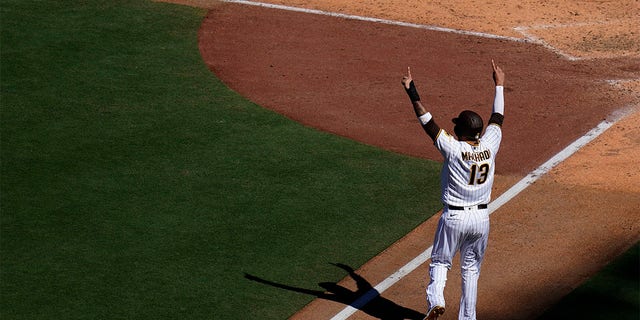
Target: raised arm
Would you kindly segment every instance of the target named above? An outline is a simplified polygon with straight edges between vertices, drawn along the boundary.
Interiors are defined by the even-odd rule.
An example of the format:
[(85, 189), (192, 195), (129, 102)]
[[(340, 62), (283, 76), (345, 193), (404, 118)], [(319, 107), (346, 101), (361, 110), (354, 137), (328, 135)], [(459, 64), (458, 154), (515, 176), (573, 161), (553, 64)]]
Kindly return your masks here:
[(440, 130), (440, 127), (436, 124), (431, 115), (422, 104), (418, 93), (412, 78), (410, 68), (409, 66), (407, 70), (407, 74), (402, 78), (402, 82), (403, 86), (409, 97), (411, 101), (416, 115), (420, 121), (425, 132), (430, 136), (433, 141), (435, 141)]
[(502, 69), (492, 60), (493, 76), (494, 81), (495, 85), (495, 94), (492, 112), (489, 122), (489, 124), (496, 124), (500, 126), (502, 125), (504, 118), (504, 87), (505, 75)]

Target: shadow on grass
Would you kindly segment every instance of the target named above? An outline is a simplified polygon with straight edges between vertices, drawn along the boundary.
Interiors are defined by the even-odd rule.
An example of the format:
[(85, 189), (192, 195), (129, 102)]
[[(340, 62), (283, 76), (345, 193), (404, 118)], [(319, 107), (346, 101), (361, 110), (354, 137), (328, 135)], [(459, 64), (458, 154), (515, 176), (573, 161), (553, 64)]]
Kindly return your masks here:
[(576, 289), (542, 315), (538, 320), (557, 319), (582, 319), (595, 320), (599, 319), (636, 320), (640, 319), (640, 243), (638, 243), (620, 257), (602, 270), (595, 276)]
[[(245, 274), (245, 278), (257, 282), (278, 288), (315, 296), (318, 298), (339, 302), (360, 310), (373, 317), (385, 320), (422, 319), (426, 316), (419, 312), (399, 305), (390, 300), (383, 298), (366, 279), (354, 272), (353, 268), (343, 264), (332, 264), (348, 272), (350, 277), (356, 281), (357, 286), (357, 290), (354, 291), (339, 285), (333, 282), (322, 282), (317, 285), (327, 290), (325, 291), (301, 288), (273, 282), (249, 274)], [(363, 303), (363, 297), (371, 297), (369, 302)]]

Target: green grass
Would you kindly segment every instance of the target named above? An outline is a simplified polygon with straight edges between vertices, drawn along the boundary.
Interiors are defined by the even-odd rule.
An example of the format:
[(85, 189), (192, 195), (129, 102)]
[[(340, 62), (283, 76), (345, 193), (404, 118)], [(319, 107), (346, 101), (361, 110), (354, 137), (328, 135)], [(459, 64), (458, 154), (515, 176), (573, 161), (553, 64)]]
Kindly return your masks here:
[(636, 320), (640, 318), (640, 242), (631, 248), (625, 253), (602, 270), (595, 276), (576, 289), (543, 314), (539, 319), (584, 319), (595, 320), (599, 319)]
[(3, 319), (246, 319), (253, 318), (284, 319), (314, 297), (246, 280), (245, 273), (283, 284), (317, 290), (319, 282), (338, 281), (346, 272), (328, 263), (336, 262), (358, 267), (438, 210), (438, 164), (393, 154), (301, 126), (250, 103), (227, 88), (206, 69), (197, 49), (197, 30), (206, 12), (192, 8), (143, 1), (2, 1), (1, 100), (1, 315)]

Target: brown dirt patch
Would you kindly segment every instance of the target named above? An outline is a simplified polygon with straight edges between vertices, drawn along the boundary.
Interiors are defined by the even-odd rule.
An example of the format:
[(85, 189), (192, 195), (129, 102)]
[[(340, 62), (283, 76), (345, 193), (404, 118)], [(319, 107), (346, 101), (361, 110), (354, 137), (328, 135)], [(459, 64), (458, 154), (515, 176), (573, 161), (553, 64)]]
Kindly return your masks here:
[(600, 194), (619, 193), (640, 194), (640, 172), (632, 164), (637, 163), (640, 158), (640, 113), (635, 113), (616, 125), (608, 132), (606, 139), (582, 149), (575, 156), (568, 159), (560, 166), (550, 172), (550, 177), (557, 183), (572, 186), (590, 188), (594, 190), (601, 190)]
[(568, 62), (541, 46), (537, 45), (351, 20), (244, 5), (226, 4), (211, 11), (203, 24), (200, 36), (202, 55), (213, 72), (232, 88), (253, 101), (306, 125), (394, 151), (418, 157), (440, 160), (440, 156), (421, 131), (398, 81), (407, 66), (411, 66), (422, 96), (432, 109), (436, 119), (444, 128), (451, 129), (450, 119), (466, 108), (473, 108), (488, 116), (493, 96), (490, 61), (495, 58), (507, 71), (505, 141), (513, 141), (503, 145), (496, 166), (499, 174), (525, 174), (596, 125), (606, 114), (633, 101), (630, 97), (612, 93), (610, 84), (603, 80), (638, 78), (640, 59), (591, 60)]
[(517, 29), (532, 39), (553, 45), (557, 51), (572, 57), (603, 58), (611, 57), (612, 55), (619, 56), (636, 56), (640, 55), (640, 31), (632, 31), (635, 30), (640, 30), (640, 18), (632, 21), (619, 21), (601, 22), (582, 24), (557, 25), (553, 26), (542, 26)]
[(268, 0), (264, 2), (329, 11), (452, 28), (520, 38), (526, 38), (519, 28), (525, 29), (533, 36), (549, 43), (579, 57), (604, 57), (602, 53), (616, 56), (640, 54), (640, 19), (640, 4), (634, 0), (610, 1), (605, 0), (594, 1), (563, 0), (550, 2), (533, 0), (517, 1), (489, 1), (481, 0), (459, 1), (440, 1), (366, 0), (357, 2), (340, 0)]

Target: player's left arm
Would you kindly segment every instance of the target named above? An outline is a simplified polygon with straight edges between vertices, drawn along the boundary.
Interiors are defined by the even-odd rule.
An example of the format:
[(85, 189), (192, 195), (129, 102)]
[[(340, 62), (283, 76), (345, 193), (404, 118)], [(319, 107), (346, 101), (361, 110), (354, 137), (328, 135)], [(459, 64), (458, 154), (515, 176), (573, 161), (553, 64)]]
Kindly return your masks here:
[(421, 100), (414, 83), (411, 75), (410, 68), (408, 68), (407, 75), (403, 77), (402, 82), (403, 86), (409, 97), (411, 101), (416, 115), (420, 121), (424, 130), (431, 139), (435, 142), (440, 131), (440, 127), (436, 123), (431, 115), (422, 104)]
[(493, 106), (492, 114), (489, 120), (489, 124), (495, 124), (501, 127), (504, 119), (504, 82), (505, 76), (503, 71), (492, 59), (493, 77), (495, 85), (495, 94)]

